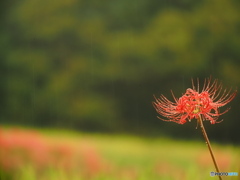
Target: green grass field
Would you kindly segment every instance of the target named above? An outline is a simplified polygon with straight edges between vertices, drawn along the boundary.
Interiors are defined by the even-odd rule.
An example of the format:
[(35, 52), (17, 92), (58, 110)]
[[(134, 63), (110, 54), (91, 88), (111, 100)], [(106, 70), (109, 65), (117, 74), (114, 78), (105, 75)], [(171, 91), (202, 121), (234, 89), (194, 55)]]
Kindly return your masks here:
[[(206, 146), (203, 140), (201, 142), (191, 141), (176, 141), (172, 139), (161, 138), (155, 139), (147, 139), (131, 136), (117, 135), (85, 134), (67, 131), (53, 130), (34, 130), (14, 128), (0, 128), (0, 180), (6, 180), (76, 180), (157, 180), (161, 179), (172, 180), (189, 180), (218, 179), (218, 177), (210, 177), (210, 172), (215, 170)], [(240, 147), (229, 145), (212, 144), (213, 149), (221, 171), (224, 172), (240, 172)], [(239, 175), (234, 177), (223, 177), (223, 179), (240, 179)]]

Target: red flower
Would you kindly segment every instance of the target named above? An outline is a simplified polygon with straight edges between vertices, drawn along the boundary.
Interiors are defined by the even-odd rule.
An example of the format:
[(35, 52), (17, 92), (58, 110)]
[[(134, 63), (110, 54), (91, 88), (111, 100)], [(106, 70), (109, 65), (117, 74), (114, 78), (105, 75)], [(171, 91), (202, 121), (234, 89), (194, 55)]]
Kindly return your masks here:
[(211, 84), (211, 78), (207, 78), (209, 79), (205, 79), (203, 88), (201, 92), (199, 90), (199, 81), (197, 81), (198, 85), (197, 86), (197, 90), (192, 79), (192, 89), (190, 88), (187, 89), (185, 94), (181, 97), (179, 99), (175, 98), (174, 94), (172, 93), (175, 102), (169, 101), (163, 94), (158, 98), (154, 97), (156, 102), (152, 102), (154, 107), (159, 114), (169, 119), (168, 120), (157, 117), (160, 119), (166, 121), (171, 121), (175, 122), (179, 124), (184, 124), (187, 120), (191, 121), (191, 119), (196, 119), (200, 116), (202, 116), (203, 120), (209, 120), (211, 124), (215, 124), (219, 116), (227, 112), (230, 108), (227, 109), (223, 112), (219, 113), (219, 108), (225, 105), (231, 101), (236, 95), (237, 91), (231, 93), (231, 89), (227, 91), (222, 89), (222, 84), (215, 80)]

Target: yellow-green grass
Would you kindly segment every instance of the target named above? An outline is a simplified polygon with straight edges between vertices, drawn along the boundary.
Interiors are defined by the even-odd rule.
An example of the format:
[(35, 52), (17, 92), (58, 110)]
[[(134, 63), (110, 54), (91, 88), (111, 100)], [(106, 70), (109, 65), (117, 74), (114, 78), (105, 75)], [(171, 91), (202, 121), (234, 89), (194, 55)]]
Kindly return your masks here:
[[(57, 147), (63, 148), (64, 152), (59, 159), (64, 158), (68, 158), (68, 151), (71, 155), (69, 157), (74, 165), (68, 164), (69, 168), (64, 167), (54, 162), (40, 170), (37, 167), (32, 161), (22, 162), (21, 167), (16, 169), (14, 175), (6, 171), (1, 172), (2, 179), (9, 177), (13, 179), (25, 180), (36, 179), (54, 179), (63, 180), (72, 179), (115, 180), (151, 180), (160, 179), (173, 180), (177, 179), (181, 180), (185, 180), (219, 179), (216, 177), (210, 177), (210, 172), (215, 170), (207, 148), (204, 141), (183, 141), (165, 138), (152, 139), (121, 135), (86, 134), (68, 131), (52, 130), (34, 130), (42, 139), (47, 142), (47, 146), (57, 144)], [(212, 144), (212, 147), (219, 165), (221, 172), (240, 172), (240, 146)], [(239, 176), (235, 177), (222, 177), (225, 179), (239, 179)], [(87, 157), (86, 164), (77, 162)], [(11, 128), (0, 130), (3, 131), (11, 131)], [(89, 169), (85, 172), (85, 164)], [(28, 132), (29, 130), (21, 130), (19, 131)], [(9, 152), (8, 156), (12, 156)]]

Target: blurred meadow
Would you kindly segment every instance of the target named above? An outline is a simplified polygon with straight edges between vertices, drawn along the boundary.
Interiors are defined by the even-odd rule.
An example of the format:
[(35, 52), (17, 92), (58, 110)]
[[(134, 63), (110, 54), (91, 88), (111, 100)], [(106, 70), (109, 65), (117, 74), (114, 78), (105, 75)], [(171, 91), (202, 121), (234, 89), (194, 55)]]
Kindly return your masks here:
[[(199, 78), (201, 88), (205, 78), (212, 77), (222, 82), (224, 87), (238, 89), (240, 81), (240, 2), (236, 0), (201, 0), (197, 1), (183, 0), (101, 0), (60, 0), (56, 1), (38, 0), (1, 0), (0, 5), (0, 161), (0, 180), (60, 179), (118, 179), (122, 180), (133, 179), (214, 179), (209, 174), (214, 168), (199, 128), (196, 121), (182, 125), (164, 122), (156, 118), (157, 114), (152, 104), (154, 94), (157, 98), (162, 94), (171, 99), (171, 89), (178, 98), (191, 86), (191, 78), (195, 79)], [(211, 125), (208, 121), (204, 123), (222, 172), (240, 172), (239, 111), (240, 96), (238, 94), (233, 101), (228, 104), (230, 111), (219, 118), (225, 120), (219, 124)], [(239, 177), (226, 177), (226, 179), (238, 179)], [(221, 113), (228, 107), (222, 107)]]
[[(214, 169), (211, 161), (210, 156), (204, 143), (201, 142), (181, 140), (177, 141), (169, 138), (158, 138), (152, 139), (142, 138), (124, 135), (116, 135), (110, 136), (102, 134), (89, 134), (70, 131), (46, 129), (40, 131), (18, 128), (5, 128), (0, 130), (0, 165), (1, 169), (0, 174), (0, 179), (46, 180), (50, 179), (67, 180), (72, 179), (111, 180), (109, 179), (130, 180), (167, 179), (171, 180), (175, 179), (184, 180), (197, 179), (195, 180), (210, 179), (216, 179), (210, 176), (210, 172)], [(219, 167), (226, 172), (239, 172), (240, 163), (240, 146), (213, 144), (215, 154), (218, 158)], [(227, 179), (240, 179), (237, 177), (227, 177)]]

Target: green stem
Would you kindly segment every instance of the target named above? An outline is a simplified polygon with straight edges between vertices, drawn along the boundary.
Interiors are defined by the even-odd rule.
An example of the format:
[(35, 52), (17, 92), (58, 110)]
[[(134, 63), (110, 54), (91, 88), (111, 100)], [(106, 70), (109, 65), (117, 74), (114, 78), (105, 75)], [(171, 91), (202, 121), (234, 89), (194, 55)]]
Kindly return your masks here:
[[(212, 150), (211, 145), (206, 132), (203, 124), (201, 115), (199, 115), (198, 121), (200, 125), (203, 135), (209, 150), (211, 155), (211, 157), (213, 161), (216, 171), (217, 172), (219, 173), (220, 172), (216, 161), (214, 155), (213, 151)], [(219, 177), (219, 180), (222, 180), (222, 177), (221, 176), (217, 176)]]

